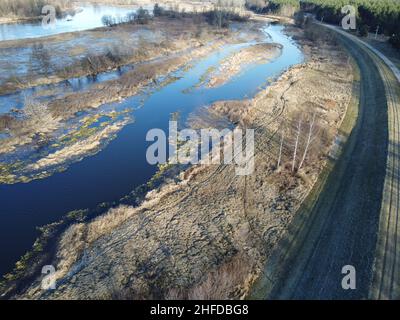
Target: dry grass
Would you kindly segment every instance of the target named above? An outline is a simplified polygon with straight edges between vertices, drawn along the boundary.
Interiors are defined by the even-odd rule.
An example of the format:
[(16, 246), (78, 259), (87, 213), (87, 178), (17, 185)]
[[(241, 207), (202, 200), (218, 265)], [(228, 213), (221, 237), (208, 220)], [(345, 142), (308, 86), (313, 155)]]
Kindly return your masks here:
[[(126, 51), (122, 51), (119, 46), (114, 46), (106, 52), (102, 54), (88, 54), (84, 57), (65, 67), (56, 71), (58, 76), (61, 78), (66, 79), (73, 77), (77, 75), (96, 75), (106, 70), (110, 69), (114, 69), (120, 66), (128, 63), (132, 61), (132, 57)], [(81, 52), (85, 52), (84, 48), (77, 48)]]
[[(145, 202), (138, 208), (127, 206), (119, 206), (110, 210), (105, 214), (86, 224), (81, 223), (73, 225), (64, 233), (59, 242), (57, 258), (58, 263), (57, 268), (57, 274), (56, 279), (60, 278), (66, 274), (71, 267), (78, 259), (82, 254), (85, 248), (89, 247), (93, 243), (100, 238), (114, 231), (120, 226), (124, 224), (131, 217), (143, 211), (156, 205), (165, 197), (179, 189), (179, 185), (166, 185), (161, 190), (151, 192), (147, 194)], [(182, 184), (187, 183), (196, 173), (192, 172)]]
[[(234, 117), (247, 117), (252, 125), (259, 128), (256, 138), (257, 144), (255, 173), (247, 177), (237, 177), (233, 166), (222, 167), (212, 166), (198, 166), (183, 175), (184, 180), (178, 183), (171, 182), (162, 189), (149, 193), (145, 202), (138, 208), (121, 206), (85, 225), (74, 226), (62, 239), (58, 250), (60, 277), (76, 269), (72, 266), (82, 266), (72, 278), (64, 277), (65, 285), (50, 298), (80, 297), (127, 298), (182, 298), (223, 299), (242, 298), (258, 271), (258, 265), (265, 261), (315, 181), (325, 162), (325, 156), (322, 151), (316, 163), (306, 165), (308, 184), (300, 177), (284, 170), (280, 173), (276, 168), (276, 147), (278, 143), (274, 137), (281, 125), (282, 115), (289, 116), (305, 106), (309, 98), (320, 103), (310, 106), (316, 109), (323, 105), (326, 109), (333, 107), (324, 117), (336, 112), (336, 117), (328, 124), (335, 129), (348, 103), (349, 94), (346, 89), (353, 87), (346, 64), (342, 62), (340, 68), (335, 64), (340, 57), (333, 47), (329, 52), (329, 59), (323, 63), (316, 57), (306, 64), (294, 67), (283, 75), (276, 83), (253, 99), (246, 102), (246, 111)], [(320, 79), (318, 88), (315, 84), (318, 75), (325, 75), (328, 70), (331, 77)], [(35, 296), (30, 291), (26, 296)], [(238, 104), (236, 111), (241, 112)]]
[(0, 146), (0, 154), (10, 152), (14, 150), (19, 146), (22, 146), (34, 142), (39, 144), (44, 143), (46, 139), (46, 135), (52, 133), (59, 125), (61, 119), (53, 116), (53, 115), (45, 105), (37, 103), (31, 100), (26, 100), (23, 111), (24, 117), (21, 119), (11, 119), (5, 115), (3, 118), (4, 123), (7, 127), (5, 128), (9, 129), (10, 137), (3, 140)]
[(228, 57), (222, 61), (218, 69), (214, 72), (212, 72), (210, 79), (207, 85), (208, 87), (213, 88), (220, 86), (224, 84), (230, 79), (241, 72), (242, 69), (250, 65), (267, 63), (269, 61), (275, 58), (280, 54), (281, 50), (281, 46), (276, 44), (257, 44), (243, 49), (238, 52), (232, 54)]
[(97, 84), (93, 86), (88, 90), (83, 92), (78, 92), (69, 94), (61, 98), (54, 100), (49, 104), (49, 108), (55, 116), (59, 116), (63, 118), (68, 118), (72, 116), (77, 112), (90, 108), (95, 108), (103, 104), (121, 100), (123, 98), (136, 94), (139, 89), (146, 85), (151, 83), (155, 79), (163, 74), (167, 74), (180, 66), (185, 59), (183, 58), (172, 58), (166, 60), (137, 66), (136, 68), (117, 79)]
[[(44, 38), (39, 41), (44, 47), (43, 53), (47, 54), (50, 58), (33, 60), (34, 56), (29, 53), (23, 53), (18, 61), (2, 62), (4, 68), (17, 69), (19, 63), (29, 64), (34, 61), (33, 67), (23, 71), (17, 71), (11, 76), (3, 76), (3, 80), (0, 86), (0, 92), (5, 94), (27, 87), (57, 82), (73, 77), (97, 74), (129, 63), (141, 63), (149, 60), (163, 57), (170, 54), (176, 54), (181, 51), (200, 46), (219, 37), (226, 35), (226, 30), (213, 30), (202, 18), (197, 21), (190, 17), (179, 17), (174, 19), (167, 17), (157, 17), (144, 27), (140, 25), (130, 24), (119, 25), (111, 28), (100, 28), (93, 30), (60, 34)], [(4, 55), (13, 52), (25, 51), (30, 52), (38, 43), (37, 39), (25, 39), (16, 41), (5, 41), (0, 43), (0, 50), (4, 50)], [(70, 52), (69, 59), (64, 59), (65, 50)], [(60, 43), (65, 43), (64, 48), (60, 48)]]
[[(87, 56), (69, 67), (60, 71), (61, 77), (53, 78), (59, 80), (63, 78), (88, 73), (95, 74), (103, 70), (129, 62), (139, 62), (192, 48), (192, 51), (170, 58), (161, 58), (152, 62), (138, 65), (135, 69), (118, 79), (96, 84), (90, 90), (66, 95), (51, 102), (42, 117), (30, 118), (22, 120), (16, 120), (9, 116), (2, 116), (0, 120), (0, 130), (10, 129), (11, 137), (3, 140), (0, 149), (0, 153), (13, 151), (18, 146), (25, 145), (32, 142), (34, 136), (41, 133), (46, 134), (57, 128), (60, 120), (69, 118), (74, 116), (76, 112), (90, 108), (95, 108), (105, 103), (116, 101), (134, 94), (145, 85), (150, 84), (157, 78), (179, 68), (193, 58), (203, 56), (234, 38), (226, 34), (226, 40), (217, 40), (213, 46), (203, 46), (203, 41), (216, 40), (223, 34), (219, 31), (215, 33), (209, 32), (209, 27), (204, 23), (197, 26), (190, 25), (190, 19), (176, 19), (172, 20), (156, 19), (150, 28), (163, 30), (163, 35), (161, 40), (153, 43), (145, 40), (139, 41), (137, 48), (130, 53), (123, 49), (112, 48), (104, 55)], [(199, 26), (206, 31), (204, 38), (194, 38)], [(121, 33), (125, 35), (123, 31), (132, 27), (123, 25)], [(21, 84), (19, 81), (14, 83), (18, 88)], [(48, 77), (45, 81), (51, 81), (53, 77)]]
[(65, 147), (57, 151), (42, 158), (36, 162), (32, 164), (27, 166), (27, 170), (44, 170), (50, 167), (64, 164), (73, 159), (79, 159), (96, 152), (101, 148), (102, 142), (108, 139), (114, 135), (124, 127), (128, 122), (127, 120), (123, 120), (112, 124), (107, 126), (100, 131), (92, 135), (87, 138)]
[(254, 280), (254, 271), (255, 264), (251, 257), (250, 257), (244, 253), (239, 253), (227, 261), (214, 270), (209, 271), (201, 282), (190, 288), (184, 289), (172, 289), (166, 294), (165, 299), (170, 300), (223, 300), (244, 298), (251, 284)]
[[(141, 64), (131, 71), (125, 74), (118, 79), (96, 84), (87, 91), (69, 94), (59, 99), (52, 101), (49, 106), (54, 115), (58, 117), (68, 118), (77, 112), (89, 108), (95, 108), (103, 104), (121, 100), (123, 98), (134, 95), (141, 88), (146, 85), (150, 84), (162, 75), (168, 74), (183, 66), (193, 59), (202, 57), (206, 55), (227, 43), (235, 41), (233, 36), (228, 33), (224, 39), (219, 39), (218, 35), (211, 36), (216, 40), (211, 45), (204, 46), (196, 40), (191, 51), (184, 54), (157, 60), (145, 64)], [(173, 45), (180, 49), (187, 47), (188, 42), (187, 37), (191, 38), (191, 36), (181, 34)], [(169, 47), (165, 46), (159, 45), (153, 49), (159, 52)], [(150, 55), (151, 51), (147, 51), (146, 55)]]
[[(49, 3), (43, 0), (0, 0), (0, 14), (5, 17), (27, 18), (33, 17), (37, 17), (41, 16), (43, 7)], [(71, 0), (52, 0), (51, 3), (56, 9), (56, 13), (58, 16), (61, 15), (62, 11), (68, 8), (71, 8)]]
[(13, 117), (9, 115), (5, 114), (1, 115), (0, 116), (0, 132), (5, 130), (9, 130), (13, 128), (17, 124), (17, 120)]

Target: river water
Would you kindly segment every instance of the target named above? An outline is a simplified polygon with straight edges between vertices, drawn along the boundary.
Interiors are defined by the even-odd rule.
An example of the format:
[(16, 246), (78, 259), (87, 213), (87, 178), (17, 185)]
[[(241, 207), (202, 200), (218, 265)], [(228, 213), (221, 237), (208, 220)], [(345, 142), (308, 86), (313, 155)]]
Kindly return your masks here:
[(62, 19), (57, 19), (53, 27), (49, 28), (43, 28), (41, 22), (23, 23), (0, 24), (0, 41), (21, 39), (28, 38), (35, 38), (53, 35), (62, 33), (80, 31), (103, 27), (102, 17), (106, 15), (116, 18), (120, 17), (123, 18), (129, 13), (135, 12), (136, 9), (124, 7), (116, 7), (104, 5), (91, 5), (87, 4), (80, 7), (80, 10), (72, 16), (68, 16)]
[[(133, 96), (117, 104), (119, 109), (130, 107), (135, 121), (122, 129), (115, 138), (100, 152), (79, 162), (70, 164), (67, 170), (53, 175), (45, 179), (37, 180), (24, 184), (0, 185), (0, 244), (0, 274), (10, 270), (17, 259), (29, 249), (38, 234), (36, 227), (56, 221), (71, 210), (92, 208), (100, 203), (118, 200), (140, 185), (147, 182), (157, 171), (157, 167), (149, 165), (146, 160), (146, 150), (150, 143), (146, 142), (146, 133), (153, 128), (168, 130), (168, 123), (172, 113), (180, 112), (180, 119), (186, 119), (193, 112), (218, 100), (236, 100), (253, 97), (261, 88), (266, 86), (266, 79), (276, 78), (289, 67), (302, 62), (303, 56), (296, 43), (282, 32), (283, 27), (278, 25), (265, 26), (266, 41), (283, 45), (282, 53), (279, 57), (268, 63), (247, 68), (240, 74), (221, 87), (210, 89), (203, 86), (196, 86), (206, 71), (211, 67), (218, 67), (220, 61), (232, 52), (250, 44), (240, 44), (230, 45), (200, 61), (196, 61), (191, 69), (178, 71), (175, 75), (177, 80), (167, 85), (148, 92), (144, 101), (142, 96)], [(86, 87), (89, 83), (84, 83), (78, 90)]]

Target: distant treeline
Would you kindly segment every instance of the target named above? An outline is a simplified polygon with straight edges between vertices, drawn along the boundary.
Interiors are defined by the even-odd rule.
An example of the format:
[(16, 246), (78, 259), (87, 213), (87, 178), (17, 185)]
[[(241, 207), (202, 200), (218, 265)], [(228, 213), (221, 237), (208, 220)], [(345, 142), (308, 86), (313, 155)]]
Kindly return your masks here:
[(23, 18), (30, 17), (37, 17), (42, 15), (42, 8), (47, 5), (52, 5), (55, 7), (57, 16), (61, 16), (61, 11), (69, 5), (70, 1), (68, 0), (53, 0), (49, 1), (43, 0), (0, 0), (0, 16), (14, 16)]
[(342, 20), (343, 16), (341, 12), (342, 7), (349, 4), (355, 6), (358, 12), (357, 18), (359, 23), (369, 26), (374, 31), (378, 26), (385, 34), (390, 35), (400, 31), (400, 0), (302, 0), (302, 10), (307, 11), (314, 12), (318, 19), (324, 19), (324, 21), (337, 24)]
[(227, 28), (231, 22), (244, 22), (249, 19), (249, 15), (241, 13), (235, 10), (235, 7), (226, 6), (222, 7), (217, 6), (211, 10), (206, 10), (199, 12), (187, 12), (178, 8), (164, 9), (163, 7), (156, 3), (153, 9), (153, 14), (152, 16), (148, 10), (141, 7), (135, 13), (130, 13), (124, 17), (115, 18), (108, 15), (102, 17), (103, 26), (112, 27), (121, 24), (129, 23), (130, 24), (146, 24), (154, 18), (152, 17), (165, 17), (173, 19), (186, 18), (192, 18), (194, 23), (203, 21), (202, 19), (211, 25), (220, 28)]
[(259, 13), (268, 13), (270, 12), (276, 14), (284, 14), (284, 12), (283, 12), (286, 8), (290, 8), (293, 12), (293, 10), (298, 10), (300, 7), (300, 1), (298, 0), (246, 0), (246, 7), (250, 9)]
[(375, 32), (378, 28), (378, 33), (390, 36), (392, 44), (400, 49), (400, 0), (246, 0), (247, 7), (252, 10), (262, 13), (272, 12), (272, 13), (289, 15), (293, 12), (287, 8), (292, 8), (292, 11), (300, 11), (307, 12), (315, 14), (317, 19), (322, 19), (326, 22), (334, 24), (339, 24), (344, 15), (341, 11), (342, 7), (349, 5), (353, 5), (357, 10), (357, 24), (359, 29)]

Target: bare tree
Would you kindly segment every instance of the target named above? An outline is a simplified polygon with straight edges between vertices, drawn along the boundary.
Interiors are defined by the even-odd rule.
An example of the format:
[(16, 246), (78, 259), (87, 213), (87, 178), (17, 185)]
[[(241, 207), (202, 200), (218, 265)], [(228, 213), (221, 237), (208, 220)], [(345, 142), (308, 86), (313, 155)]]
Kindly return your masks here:
[(36, 71), (46, 75), (49, 75), (51, 70), (51, 56), (47, 48), (41, 43), (34, 43), (31, 50), (30, 64), (31, 68), (35, 68), (36, 69), (30, 71)]
[(23, 110), (24, 114), (27, 118), (28, 119), (34, 122), (34, 123), (43, 124), (47, 123), (52, 117), (50, 112), (45, 104), (39, 103), (30, 98), (25, 98), (25, 105)]
[(309, 130), (306, 142), (305, 148), (303, 154), (303, 156), (298, 167), (298, 169), (299, 171), (302, 167), (306, 158), (308, 152), (311, 144), (315, 139), (316, 138), (314, 130), (315, 126), (316, 113), (315, 115), (315, 112), (312, 116), (312, 118), (309, 124)]
[(282, 157), (282, 153), (284, 140), (285, 132), (284, 128), (282, 128), (281, 137), (280, 147), (279, 151), (279, 155), (277, 165), (277, 169), (279, 169), (281, 163)]
[(295, 170), (296, 160), (299, 144), (300, 139), (301, 135), (302, 119), (301, 115), (297, 124), (296, 130), (296, 138), (294, 148), (293, 158), (292, 165), (292, 172), (296, 171)]

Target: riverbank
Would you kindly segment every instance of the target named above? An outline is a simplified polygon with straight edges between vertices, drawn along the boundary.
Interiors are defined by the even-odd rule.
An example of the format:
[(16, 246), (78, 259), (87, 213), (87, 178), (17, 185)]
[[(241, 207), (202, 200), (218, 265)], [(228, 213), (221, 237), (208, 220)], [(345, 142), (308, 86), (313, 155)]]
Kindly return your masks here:
[(0, 24), (7, 24), (16, 23), (31, 22), (36, 21), (36, 22), (40, 21), (41, 17), (1, 17), (0, 20)]
[(122, 0), (87, 0), (87, 2), (94, 4), (107, 4), (115, 6), (124, 6), (128, 5), (133, 2), (135, 5), (144, 7), (153, 6), (157, 3), (164, 8), (171, 9), (175, 9), (180, 8), (178, 9), (183, 10), (186, 12), (193, 12), (195, 11), (200, 12), (204, 10), (208, 10), (213, 8), (215, 4), (211, 1), (181, 0), (160, 0), (162, 1), (154, 0), (136, 0), (132, 1)]
[[(27, 251), (38, 234), (34, 228), (60, 220), (67, 212), (81, 208), (93, 208), (103, 202), (114, 202), (129, 193), (132, 189), (147, 183), (157, 171), (156, 167), (149, 165), (145, 159), (146, 149), (145, 137), (148, 130), (157, 127), (163, 129), (174, 114), (183, 122), (191, 112), (216, 100), (221, 93), (233, 99), (241, 99), (246, 95), (252, 95), (264, 81), (257, 73), (276, 75), (277, 70), (282, 70), (302, 59), (297, 49), (292, 49), (293, 54), (287, 59), (278, 58), (273, 62), (258, 66), (252, 70), (247, 70), (242, 76), (213, 92), (200, 88), (190, 93), (185, 93), (186, 89), (198, 82), (198, 78), (210, 65), (218, 65), (219, 61), (231, 53), (251, 44), (246, 41), (256, 37), (261, 38), (266, 27), (262, 24), (262, 30), (251, 30), (238, 38), (239, 43), (229, 44), (212, 52), (202, 59), (197, 59), (189, 63), (190, 68), (183, 67), (169, 76), (158, 79), (137, 95), (113, 103), (107, 104), (78, 113), (66, 122), (60, 121), (64, 125), (49, 135), (35, 135), (33, 142), (22, 146), (10, 154), (1, 157), (3, 164), (0, 171), (6, 175), (17, 174), (13, 179), (24, 183), (15, 184), (7, 178), (7, 185), (0, 185), (0, 196), (2, 204), (2, 211), (7, 213), (1, 216), (0, 231), (2, 241), (16, 243), (12, 247), (2, 248), (1, 252), (3, 273), (9, 271), (17, 259)], [(134, 123), (127, 124), (119, 132), (101, 142), (100, 146), (92, 143), (91, 137), (101, 137), (102, 130), (120, 121), (124, 121), (125, 117), (134, 118)], [(32, 105), (29, 111), (41, 128), (46, 129), (44, 114), (49, 114), (47, 109), (39, 105)], [(38, 171), (28, 172), (23, 168), (32, 168), (41, 159), (45, 159), (46, 167), (41, 166)], [(82, 147), (95, 145), (97, 149), (82, 156)], [(64, 154), (72, 155), (71, 149), (75, 148), (80, 157), (74, 156), (65, 162)], [(278, 37), (281, 33), (280, 27), (271, 27), (271, 32)], [(29, 213), (31, 220), (24, 220), (23, 216)], [(240, 24), (235, 26), (246, 28), (247, 24)], [(269, 69), (270, 65), (275, 65), (278, 69)], [(88, 86), (78, 88), (91, 88), (91, 81)], [(21, 118), (25, 115), (17, 113)], [(22, 203), (17, 199), (25, 199)], [(29, 129), (29, 125), (22, 127)]]
[[(172, 19), (165, 17), (158, 17), (151, 20), (146, 25), (130, 24), (124, 24), (112, 27), (103, 27), (92, 30), (64, 33), (36, 39), (26, 39), (0, 42), (0, 52), (2, 57), (15, 57), (15, 59), (0, 59), (0, 68), (6, 71), (0, 78), (0, 94), (8, 94), (20, 89), (46, 84), (56, 83), (71, 78), (97, 74), (129, 64), (135, 64), (179, 53), (189, 49), (201, 46), (222, 36), (226, 35), (227, 29), (217, 30), (205, 22), (204, 18), (199, 17), (198, 19), (179, 17)], [(39, 43), (44, 47), (39, 49), (35, 48)]]
[[(195, 166), (182, 174), (179, 181), (168, 183), (148, 194), (144, 203), (138, 207), (120, 206), (89, 223), (81, 223), (70, 227), (63, 235), (57, 245), (57, 252), (52, 261), (57, 270), (56, 277), (61, 283), (55, 292), (41, 292), (39, 278), (19, 297), (52, 299), (59, 298), (96, 298), (101, 299), (124, 298), (134, 299), (151, 298), (194, 298), (213, 299), (243, 298), (260, 271), (264, 261), (315, 182), (324, 165), (351, 97), (352, 87), (352, 72), (347, 56), (339, 47), (329, 43), (319, 43), (318, 47), (302, 37), (301, 31), (293, 29), (307, 54), (308, 61), (285, 72), (279, 79), (253, 99), (233, 102), (227, 101), (213, 104), (211, 111), (244, 127), (256, 128), (255, 174), (242, 178), (235, 175), (235, 168), (231, 166)], [(306, 156), (306, 161), (294, 174), (291, 170), (293, 157), (291, 124), (296, 122), (306, 109), (308, 115), (317, 114), (319, 128), (314, 148)], [(287, 128), (282, 159), (278, 166), (279, 149), (282, 126)], [(310, 124), (310, 118), (303, 118), (304, 123)], [(300, 155), (295, 166), (300, 166)], [(102, 276), (107, 269), (107, 277)]]
[(262, 64), (272, 60), (281, 54), (282, 47), (278, 44), (267, 44), (264, 43), (258, 44), (243, 49), (238, 52), (232, 54), (223, 60), (218, 68), (214, 70), (210, 70), (208, 74), (203, 77), (208, 78), (205, 83), (208, 88), (215, 88), (223, 85), (230, 79), (236, 76), (247, 67), (253, 66), (256, 64)]
[[(155, 43), (148, 39), (147, 41), (142, 39), (140, 49), (142, 53), (134, 56), (136, 62), (132, 68), (116, 78), (93, 84), (81, 90), (59, 95), (50, 94), (50, 99), (38, 102), (34, 98), (49, 95), (38, 90), (25, 103), (24, 108), (13, 115), (8, 114), (1, 117), (0, 129), (6, 132), (7, 136), (3, 138), (0, 147), (0, 155), (10, 157), (11, 154), (16, 154), (22, 149), (39, 147), (41, 151), (40, 156), (27, 161), (21, 161), (17, 164), (9, 165), (5, 162), (0, 169), (0, 179), (2, 183), (13, 184), (19, 182), (28, 182), (35, 179), (43, 179), (60, 170), (65, 170), (65, 165), (75, 159), (81, 160), (85, 155), (94, 155), (116, 133), (115, 128), (121, 129), (125, 124), (132, 122), (125, 117), (109, 117), (110, 111), (105, 112), (99, 109), (102, 105), (117, 104), (127, 98), (135, 95), (152, 86), (160, 88), (178, 79), (167, 76), (181, 69), (190, 70), (193, 61), (202, 59), (211, 53), (229, 45), (242, 42), (245, 37), (248, 42), (254, 38), (260, 38), (262, 34), (258, 29), (260, 25), (256, 23), (242, 24), (239, 32), (228, 29), (215, 30), (203, 21), (193, 27), (191, 19), (161, 19), (155, 22), (157, 29), (168, 24), (168, 28), (162, 29), (164, 34)], [(81, 119), (80, 123), (96, 124), (96, 116), (108, 117), (111, 121), (103, 121), (100, 126), (90, 128), (83, 126), (73, 129), (69, 123), (87, 112), (95, 112)], [(264, 54), (272, 56), (269, 46)], [(177, 31), (184, 26), (185, 35)], [(69, 139), (68, 136), (73, 136), (74, 140)], [(176, 39), (173, 42), (165, 40)], [(105, 137), (104, 132), (110, 133)], [(111, 32), (116, 32), (112, 27)]]
[[(42, 20), (42, 10), (41, 3), (32, 1), (18, 0), (8, 1), (10, 0), (4, 0), (0, 5), (0, 13), (3, 15), (0, 18), (0, 24), (9, 24), (25, 22), (36, 22)], [(58, 18), (68, 15), (72, 15), (76, 12), (76, 8), (72, 1), (65, 0), (53, 0), (51, 4), (55, 9), (55, 12)]]

